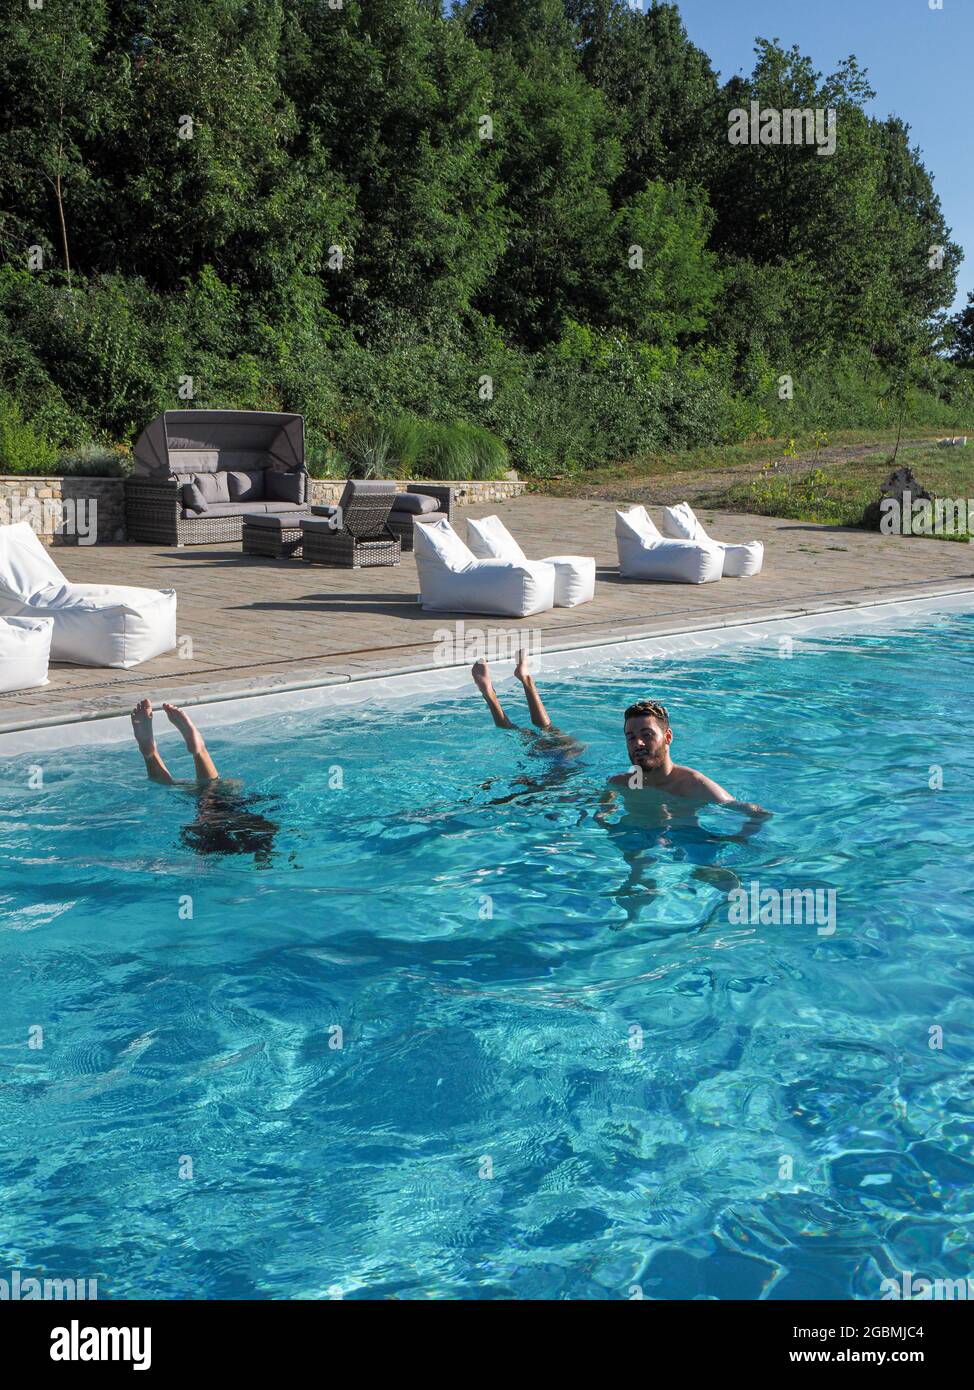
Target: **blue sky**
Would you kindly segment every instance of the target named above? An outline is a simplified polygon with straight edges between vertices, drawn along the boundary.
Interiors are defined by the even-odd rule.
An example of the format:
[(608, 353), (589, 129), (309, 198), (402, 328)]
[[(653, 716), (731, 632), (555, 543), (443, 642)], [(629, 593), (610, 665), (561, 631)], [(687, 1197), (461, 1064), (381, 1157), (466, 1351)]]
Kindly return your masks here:
[(723, 79), (753, 69), (755, 37), (778, 38), (786, 48), (796, 43), (822, 73), (833, 72), (842, 58), (854, 53), (878, 94), (869, 110), (879, 118), (893, 112), (911, 126), (911, 142), (920, 147), (924, 164), (931, 171), (953, 239), (963, 247), (967, 258), (959, 269), (956, 308), (962, 307), (974, 285), (974, 137), (971, 127), (974, 90), (974, 0), (943, 0), (943, 10), (930, 10), (928, 0), (677, 0), (690, 39), (707, 53)]

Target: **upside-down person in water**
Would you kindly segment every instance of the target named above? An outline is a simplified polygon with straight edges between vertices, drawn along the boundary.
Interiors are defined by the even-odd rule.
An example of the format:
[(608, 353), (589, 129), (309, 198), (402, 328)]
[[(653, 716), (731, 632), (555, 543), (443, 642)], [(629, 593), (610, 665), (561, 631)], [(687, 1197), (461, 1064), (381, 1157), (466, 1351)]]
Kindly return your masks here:
[(180, 831), (180, 838), (185, 845), (201, 854), (253, 854), (256, 864), (263, 866), (269, 865), (277, 825), (252, 809), (255, 797), (242, 794), (237, 783), (221, 779), (200, 731), (186, 712), (173, 704), (164, 704), (163, 709), (170, 721), (182, 735), (187, 749), (193, 758), (196, 782), (179, 781), (171, 775), (157, 748), (153, 727), (153, 708), (150, 700), (144, 699), (132, 710), (131, 717), (135, 739), (144, 759), (149, 779), (158, 783), (193, 790), (197, 798), (197, 820)]
[[(472, 667), (473, 679), (486, 702), (497, 727), (516, 731), (528, 741), (528, 754), (546, 759), (547, 767), (541, 777), (521, 777), (514, 779), (516, 785), (529, 791), (543, 790), (565, 780), (571, 771), (571, 763), (585, 751), (585, 746), (572, 736), (557, 729), (549, 718), (529, 668), (527, 649), (520, 649), (514, 674), (523, 687), (532, 723), (537, 733), (520, 728), (508, 718), (494, 689), (487, 660), (480, 659)], [(495, 799), (492, 805), (514, 800), (524, 794), (523, 790)]]

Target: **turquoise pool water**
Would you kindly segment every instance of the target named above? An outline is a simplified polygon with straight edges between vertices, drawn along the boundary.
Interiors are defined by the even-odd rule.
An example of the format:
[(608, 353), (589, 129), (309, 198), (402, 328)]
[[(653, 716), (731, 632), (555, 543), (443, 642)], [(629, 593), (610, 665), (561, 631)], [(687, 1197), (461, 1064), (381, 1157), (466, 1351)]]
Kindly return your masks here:
[[(133, 745), (8, 760), (0, 793), (3, 917), (0, 932), (0, 1268), (98, 1280), (100, 1296), (442, 1298), (879, 1297), (881, 1281), (907, 1270), (930, 1279), (974, 1274), (971, 1132), (974, 1103), (972, 844), (974, 617), (931, 616), (917, 630), (800, 640), (788, 660), (775, 647), (665, 663), (626, 660), (540, 680), (553, 717), (588, 745), (581, 758), (553, 764), (518, 735), (495, 730), (473, 688), (429, 704), (267, 717), (209, 736), (218, 767), (258, 799), (229, 830), (258, 853), (226, 853), (226, 807), (200, 811), (190, 793), (147, 784)], [(726, 810), (640, 834), (596, 817), (605, 775), (626, 768), (620, 711), (643, 695), (664, 699), (675, 725), (674, 754), (776, 812), (753, 836)], [(835, 930), (728, 920), (735, 883), (835, 891)], [(174, 770), (189, 767), (168, 729), (160, 743)], [(512, 688), (500, 688), (511, 713), (523, 714)]]

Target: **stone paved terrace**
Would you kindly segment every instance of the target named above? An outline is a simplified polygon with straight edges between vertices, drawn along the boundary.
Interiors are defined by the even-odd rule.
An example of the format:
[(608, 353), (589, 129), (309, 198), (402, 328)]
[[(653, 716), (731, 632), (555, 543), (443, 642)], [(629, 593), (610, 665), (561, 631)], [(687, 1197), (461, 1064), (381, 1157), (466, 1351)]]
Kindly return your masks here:
[[(455, 616), (423, 612), (416, 603), (417, 579), (412, 553), (397, 567), (341, 569), (242, 556), (240, 544), (176, 549), (136, 544), (57, 548), (54, 557), (71, 580), (176, 588), (178, 595), (178, 632), (193, 639), (192, 661), (172, 654), (126, 672), (53, 665), (48, 688), (0, 697), (0, 731), (124, 712), (143, 696), (192, 702), (222, 694), (420, 669), (434, 665), (434, 632), (456, 622)], [(826, 610), (906, 596), (926, 596), (974, 588), (974, 550), (965, 544), (895, 537), (769, 518), (701, 512), (711, 534), (728, 541), (763, 540), (767, 549), (763, 575), (699, 586), (622, 581), (617, 574), (612, 502), (527, 496), (479, 505), (458, 513), (457, 529), (464, 535), (464, 516), (500, 515), (531, 557), (562, 553), (594, 554), (598, 567), (596, 598), (591, 604), (519, 620), (465, 616), (466, 627), (540, 630), (540, 648), (561, 648)]]

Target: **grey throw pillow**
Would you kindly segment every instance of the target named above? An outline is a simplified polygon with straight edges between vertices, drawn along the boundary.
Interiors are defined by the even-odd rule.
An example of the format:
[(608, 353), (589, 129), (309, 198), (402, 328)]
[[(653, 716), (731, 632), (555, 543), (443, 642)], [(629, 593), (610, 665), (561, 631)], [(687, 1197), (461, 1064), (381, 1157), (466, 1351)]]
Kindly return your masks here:
[(263, 499), (265, 495), (264, 486), (264, 470), (248, 471), (228, 470), (226, 474), (229, 490), (230, 501), (253, 501)]
[(182, 504), (185, 510), (201, 514), (207, 510), (207, 503), (201, 491), (194, 481), (183, 484), (181, 491)]
[(268, 500), (296, 503), (304, 502), (304, 475), (299, 472), (281, 472), (268, 470), (265, 475), (265, 494)]
[(193, 474), (191, 482), (182, 488), (184, 508), (198, 512), (206, 511), (209, 503), (222, 503), (230, 501), (227, 472), (208, 472)]
[(215, 472), (197, 473), (194, 477), (194, 483), (207, 503), (220, 502), (228, 502), (230, 498), (227, 472)]
[(421, 514), (437, 511), (441, 504), (435, 497), (423, 494), (406, 492), (397, 494), (393, 502), (393, 511)]

